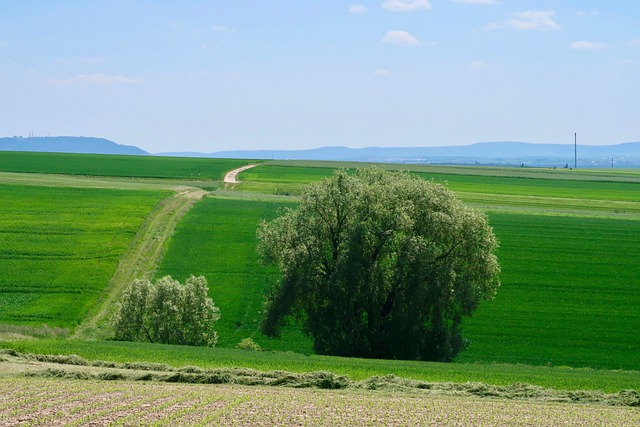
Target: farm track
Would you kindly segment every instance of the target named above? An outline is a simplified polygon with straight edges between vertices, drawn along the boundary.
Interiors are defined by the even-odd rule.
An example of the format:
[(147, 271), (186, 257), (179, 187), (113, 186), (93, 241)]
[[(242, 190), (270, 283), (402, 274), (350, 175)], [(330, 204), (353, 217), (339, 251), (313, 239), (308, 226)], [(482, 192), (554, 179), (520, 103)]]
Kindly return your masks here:
[(224, 179), (225, 184), (236, 184), (242, 182), (238, 180), (237, 179), (237, 175), (241, 172), (254, 167), (258, 165), (255, 164), (251, 164), (233, 170), (228, 172), (225, 176)]
[(205, 195), (205, 191), (195, 188), (183, 187), (174, 195), (162, 200), (145, 221), (120, 261), (117, 269), (109, 283), (104, 294), (100, 299), (99, 307), (95, 308), (76, 329), (71, 338), (78, 339), (105, 339), (111, 336), (111, 326), (109, 322), (115, 310), (116, 303), (124, 291), (125, 287), (136, 279), (149, 279), (154, 274), (166, 248), (166, 244), (173, 233), (178, 222), (191, 208), (198, 201)]

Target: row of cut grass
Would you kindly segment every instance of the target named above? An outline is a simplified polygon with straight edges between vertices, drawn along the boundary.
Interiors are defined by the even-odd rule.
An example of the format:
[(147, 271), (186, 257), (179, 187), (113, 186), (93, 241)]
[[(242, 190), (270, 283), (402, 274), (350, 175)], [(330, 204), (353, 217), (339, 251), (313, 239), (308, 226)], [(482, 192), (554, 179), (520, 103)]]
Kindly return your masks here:
[(146, 156), (80, 154), (25, 152), (0, 152), (0, 171), (9, 172), (25, 172), (32, 173), (131, 177), (183, 179), (200, 180), (222, 180), (227, 171), (249, 164), (248, 160), (231, 159), (195, 158)]
[(516, 383), (523, 383), (558, 389), (573, 390), (601, 390), (607, 392), (617, 392), (623, 390), (639, 390), (640, 371), (616, 371), (579, 368), (535, 366), (500, 364), (449, 363), (348, 358), (316, 355), (308, 356), (291, 352), (261, 352), (231, 349), (164, 345), (158, 344), (104, 341), (91, 342), (68, 340), (34, 340), (30, 341), (0, 341), (0, 348), (11, 348), (22, 353), (65, 355), (75, 354), (92, 361), (100, 360), (122, 363), (132, 362), (149, 363), (161, 363), (176, 367), (193, 366), (204, 368), (242, 367), (263, 371), (282, 370), (293, 372), (329, 371), (356, 380), (362, 380), (375, 376), (394, 375), (405, 378), (434, 382), (481, 382), (497, 385), (510, 385)]
[(93, 189), (0, 185), (0, 296), (0, 322), (72, 328), (81, 321), (108, 283), (122, 255), (150, 211), (169, 192), (131, 191), (107, 189)]

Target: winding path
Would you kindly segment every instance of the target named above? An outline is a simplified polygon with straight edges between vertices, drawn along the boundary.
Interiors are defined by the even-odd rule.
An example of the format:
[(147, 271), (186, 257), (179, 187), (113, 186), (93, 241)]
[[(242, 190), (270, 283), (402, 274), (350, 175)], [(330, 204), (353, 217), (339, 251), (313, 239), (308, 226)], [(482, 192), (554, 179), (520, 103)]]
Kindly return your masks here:
[(238, 180), (237, 179), (237, 175), (241, 172), (254, 167), (258, 165), (255, 164), (251, 164), (233, 170), (227, 173), (224, 178), (224, 182), (227, 184), (234, 184), (242, 182)]

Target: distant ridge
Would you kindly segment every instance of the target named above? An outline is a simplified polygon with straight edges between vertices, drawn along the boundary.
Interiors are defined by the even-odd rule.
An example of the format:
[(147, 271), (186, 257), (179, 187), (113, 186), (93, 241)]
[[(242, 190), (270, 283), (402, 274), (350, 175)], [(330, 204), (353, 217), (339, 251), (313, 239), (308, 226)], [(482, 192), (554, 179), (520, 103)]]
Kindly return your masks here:
[[(158, 155), (227, 158), (272, 159), (289, 160), (325, 160), (397, 163), (422, 163), (489, 164), (570, 167), (574, 165), (574, 144), (542, 144), (507, 141), (505, 142), (484, 142), (463, 146), (431, 147), (372, 147), (355, 149), (340, 146), (301, 150), (250, 150), (220, 151), (207, 154), (201, 153), (162, 153)], [(578, 166), (602, 167), (611, 166), (612, 158), (616, 165), (630, 167), (640, 166), (640, 141), (614, 145), (588, 146), (578, 145)]]
[(0, 151), (19, 151), (42, 152), (77, 153), (96, 154), (146, 155), (150, 154), (145, 151), (135, 146), (125, 145), (121, 145), (109, 140), (103, 138), (85, 137), (58, 136), (56, 137), (30, 137), (26, 138), (18, 137), (10, 137), (0, 138)]

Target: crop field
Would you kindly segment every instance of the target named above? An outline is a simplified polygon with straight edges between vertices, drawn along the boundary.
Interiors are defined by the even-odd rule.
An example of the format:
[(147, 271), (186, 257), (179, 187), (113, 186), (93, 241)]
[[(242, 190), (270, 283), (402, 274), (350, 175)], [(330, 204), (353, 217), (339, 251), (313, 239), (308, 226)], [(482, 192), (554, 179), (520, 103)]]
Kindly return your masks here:
[(444, 396), (423, 393), (317, 390), (216, 385), (146, 384), (127, 382), (86, 381), (70, 380), (64, 381), (33, 378), (0, 379), (0, 426), (33, 425), (152, 425), (227, 426), (250, 425), (276, 426), (287, 425), (319, 425), (364, 426), (368, 425), (407, 426), (449, 425), (454, 426), (482, 425), (523, 426), (556, 425), (607, 426), (632, 426), (640, 424), (640, 412), (632, 408), (538, 402), (497, 400)]
[(640, 266), (637, 261), (640, 257), (640, 221), (551, 216), (503, 214), (492, 213), (489, 220), (501, 242), (499, 254), (502, 270), (502, 284), (494, 301), (483, 304), (473, 317), (465, 321), (465, 335), (473, 341), (471, 347), (460, 355), (459, 361), (471, 361), (582, 366), (613, 369), (640, 369), (640, 335), (640, 310)]
[(131, 177), (203, 180), (222, 180), (227, 171), (249, 164), (248, 160), (196, 158), (108, 155), (23, 152), (0, 152), (0, 171), (9, 172), (20, 172), (54, 174)]
[(119, 190), (0, 185), (0, 296), (0, 322), (26, 324), (46, 324), (53, 327), (73, 328), (86, 315), (108, 283), (121, 257), (147, 215), (160, 200), (167, 196), (168, 192), (132, 191)]
[[(399, 165), (385, 165), (390, 169), (408, 170), (424, 178), (447, 184), (448, 188), (458, 193), (464, 199), (465, 193), (484, 194), (490, 199), (502, 196), (520, 196), (607, 201), (630, 202), (640, 203), (640, 175), (615, 175), (608, 179), (604, 176), (593, 172), (589, 175), (570, 172), (544, 174), (539, 169), (523, 172), (516, 168), (510, 171), (479, 168), (467, 168), (475, 173), (452, 173), (443, 167), (435, 168)], [(244, 188), (251, 190), (274, 191), (277, 187), (295, 192), (299, 191), (303, 185), (330, 176), (340, 165), (332, 163), (320, 167), (287, 166), (267, 163), (241, 173), (240, 178), (249, 181)], [(367, 166), (350, 164), (350, 168)], [(509, 171), (511, 175), (505, 176)]]

